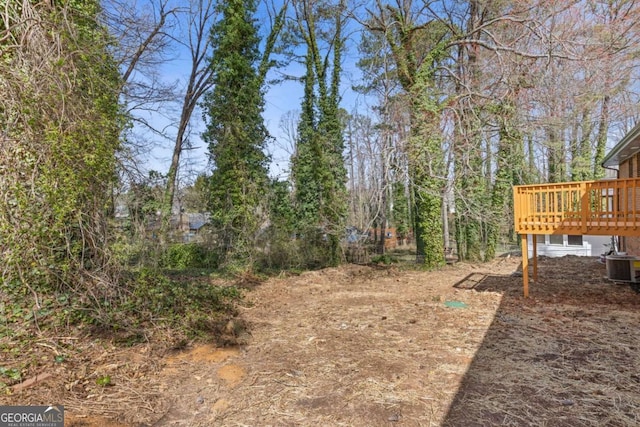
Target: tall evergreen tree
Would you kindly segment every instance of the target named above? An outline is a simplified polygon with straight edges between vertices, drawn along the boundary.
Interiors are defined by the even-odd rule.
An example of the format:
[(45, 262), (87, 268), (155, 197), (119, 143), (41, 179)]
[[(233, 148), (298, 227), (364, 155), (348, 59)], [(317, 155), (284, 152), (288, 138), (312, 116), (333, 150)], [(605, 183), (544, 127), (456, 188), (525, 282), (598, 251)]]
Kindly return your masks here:
[(262, 205), (268, 184), (267, 169), (267, 157), (263, 151), (269, 134), (263, 123), (264, 96), (258, 67), (260, 63), (259, 40), (255, 19), (256, 5), (255, 0), (229, 0), (219, 4), (220, 20), (213, 25), (211, 35), (213, 50), (211, 61), (214, 89), (205, 95), (203, 104), (206, 127), (203, 137), (209, 146), (209, 151), (214, 164), (210, 188), (210, 206), (214, 227), (218, 230), (223, 253), (230, 259), (247, 261), (253, 252), (255, 238), (265, 211)]
[[(344, 232), (344, 223), (347, 211), (346, 172), (343, 155), (344, 147), (344, 121), (341, 117), (339, 89), (342, 70), (341, 61), (344, 48), (342, 29), (344, 3), (336, 6), (317, 5), (307, 0), (294, 1), (298, 27), (293, 30), (306, 46), (304, 86), (304, 93), (295, 154), (292, 160), (292, 172), (298, 229), (311, 244), (328, 244), (327, 263), (333, 265), (340, 263), (339, 241)], [(320, 47), (323, 40), (329, 47), (329, 53), (323, 54)], [(311, 238), (314, 233), (319, 239)], [(321, 22), (328, 25), (324, 29)]]

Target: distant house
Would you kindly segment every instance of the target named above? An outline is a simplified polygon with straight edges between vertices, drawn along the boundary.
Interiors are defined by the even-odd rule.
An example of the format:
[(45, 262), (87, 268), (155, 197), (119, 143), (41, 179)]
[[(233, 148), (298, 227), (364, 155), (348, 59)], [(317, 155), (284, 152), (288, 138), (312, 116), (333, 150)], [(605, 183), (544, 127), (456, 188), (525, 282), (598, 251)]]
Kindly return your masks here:
[[(395, 227), (388, 227), (384, 229), (385, 233), (385, 238), (384, 243), (385, 249), (395, 249), (398, 245), (398, 238), (397, 233)], [(382, 238), (381, 233), (383, 231), (379, 228), (371, 228), (368, 232), (368, 237), (369, 241), (378, 244)]]
[(204, 226), (208, 225), (210, 221), (210, 213), (184, 213), (175, 216), (176, 228), (183, 233), (183, 240), (186, 242), (192, 242), (196, 237), (200, 233)]

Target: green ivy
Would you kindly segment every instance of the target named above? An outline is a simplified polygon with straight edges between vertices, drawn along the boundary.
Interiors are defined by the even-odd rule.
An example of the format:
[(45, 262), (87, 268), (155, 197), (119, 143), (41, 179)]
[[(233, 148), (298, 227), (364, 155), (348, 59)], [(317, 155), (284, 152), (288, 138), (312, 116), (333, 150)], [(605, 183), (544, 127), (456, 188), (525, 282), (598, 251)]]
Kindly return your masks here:
[[(96, 16), (99, 6), (98, 1), (57, 3), (51, 8), (33, 9), (42, 16), (30, 30), (45, 36), (53, 32), (59, 36), (58, 50), (47, 47), (44, 55), (37, 44), (8, 45), (2, 56), (7, 65), (0, 68), (1, 94), (6, 101), (0, 112), (0, 125), (4, 130), (2, 145), (0, 156), (0, 226), (4, 284), (49, 289), (85, 281), (79, 279), (88, 270), (104, 271), (107, 249), (106, 208), (109, 202), (109, 193), (115, 178), (115, 154), (119, 147), (119, 133), (123, 122), (118, 97), (120, 84), (117, 64), (106, 52), (110, 41), (105, 29), (97, 23)], [(11, 26), (18, 40), (23, 26)], [(37, 56), (37, 61), (24, 61)], [(8, 19), (21, 19), (16, 15)], [(59, 57), (50, 53), (59, 52)]]
[(207, 143), (215, 167), (212, 174), (209, 189), (209, 206), (212, 217), (212, 225), (219, 233), (220, 251), (225, 261), (250, 263), (255, 251), (254, 239), (262, 223), (268, 184), (267, 167), (268, 157), (263, 153), (268, 136), (262, 116), (264, 106), (263, 79), (258, 70), (260, 60), (257, 24), (253, 16), (256, 11), (256, 2), (252, 0), (230, 0), (219, 4), (218, 8), (221, 18), (212, 26), (211, 37), (213, 49), (210, 65), (213, 69), (214, 89), (205, 95), (203, 103), (204, 115), (207, 125), (203, 137)]

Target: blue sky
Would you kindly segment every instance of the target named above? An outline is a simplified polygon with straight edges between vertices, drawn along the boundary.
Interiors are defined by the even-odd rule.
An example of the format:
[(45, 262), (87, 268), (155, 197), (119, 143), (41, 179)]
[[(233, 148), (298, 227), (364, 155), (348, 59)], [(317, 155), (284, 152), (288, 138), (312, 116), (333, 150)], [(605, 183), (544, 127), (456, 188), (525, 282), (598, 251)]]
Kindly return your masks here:
[[(290, 111), (299, 110), (303, 89), (301, 83), (292, 81), (285, 81), (276, 85), (269, 86), (266, 93), (264, 117), (266, 126), (274, 140), (269, 144), (268, 151), (272, 158), (271, 175), (282, 177), (286, 176), (289, 154), (280, 147), (286, 146), (285, 136), (280, 127), (281, 118)], [(357, 104), (363, 104), (363, 100), (351, 90), (351, 86), (358, 83), (359, 72), (355, 64), (360, 33), (356, 31), (351, 33), (347, 41), (347, 51), (344, 55), (343, 65), (344, 73), (342, 80), (342, 107), (351, 113)], [(192, 130), (190, 140), (195, 149), (183, 152), (182, 163), (185, 167), (182, 173), (182, 179), (194, 177), (196, 173), (206, 171), (208, 167), (206, 145), (199, 136), (204, 129), (201, 111), (197, 110), (192, 117)], [(152, 137), (157, 146), (149, 154), (149, 159), (145, 164), (147, 169), (153, 169), (163, 173), (167, 172), (172, 152), (174, 131), (171, 126), (172, 121), (155, 114), (150, 120), (159, 128), (164, 128), (169, 139), (162, 142), (159, 137)], [(190, 65), (187, 50), (177, 50), (171, 60), (165, 62), (161, 70), (161, 74), (166, 82), (185, 81), (188, 75)], [(298, 64), (291, 64), (281, 71), (289, 75), (301, 76), (305, 70)], [(268, 22), (264, 14), (264, 9), (260, 9), (257, 18), (260, 23)], [(261, 32), (266, 33), (269, 29), (265, 26), (260, 27)], [(277, 71), (273, 70), (270, 77), (276, 77)]]

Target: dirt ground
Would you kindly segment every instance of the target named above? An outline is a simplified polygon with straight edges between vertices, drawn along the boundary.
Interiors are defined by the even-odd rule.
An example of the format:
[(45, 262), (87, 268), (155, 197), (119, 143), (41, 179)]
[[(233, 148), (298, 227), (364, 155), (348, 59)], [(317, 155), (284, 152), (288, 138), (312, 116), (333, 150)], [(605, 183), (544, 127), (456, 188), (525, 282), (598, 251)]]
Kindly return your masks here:
[[(605, 280), (605, 267), (593, 258), (568, 257), (539, 259), (539, 281), (530, 285), (530, 299), (523, 299), (519, 257), (508, 257), (483, 265), (457, 264), (435, 272), (406, 271), (398, 268), (354, 265), (271, 279), (247, 292), (248, 305), (240, 310), (250, 333), (239, 348), (220, 348), (204, 343), (169, 352), (146, 345), (124, 348), (97, 340), (89, 347), (68, 355), (68, 362), (52, 365), (48, 378), (1, 398), (0, 404), (64, 404), (68, 427), (189, 426), (640, 426), (640, 295), (629, 286)], [(96, 386), (96, 379), (109, 376), (112, 386)], [(246, 334), (239, 326), (234, 332)]]

